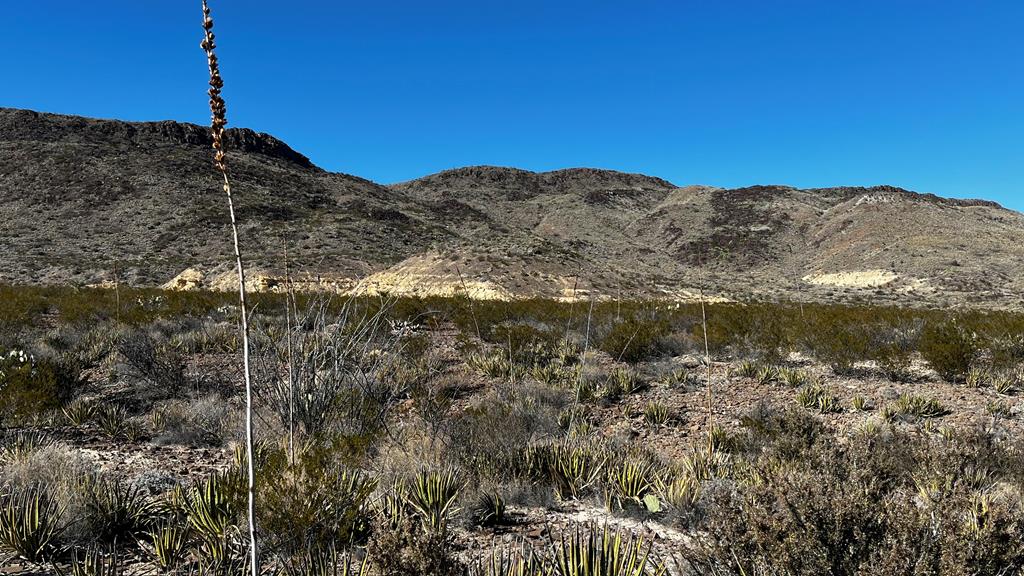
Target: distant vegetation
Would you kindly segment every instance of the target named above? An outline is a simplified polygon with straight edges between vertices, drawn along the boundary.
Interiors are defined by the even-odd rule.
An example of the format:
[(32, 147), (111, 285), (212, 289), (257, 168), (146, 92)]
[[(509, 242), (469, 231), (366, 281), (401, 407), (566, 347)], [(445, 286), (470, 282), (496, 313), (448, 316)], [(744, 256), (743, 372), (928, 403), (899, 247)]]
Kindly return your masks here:
[[(253, 339), (257, 404), (257, 515), (263, 563), (286, 574), (356, 573), (513, 575), (702, 573), (706, 574), (1003, 574), (1024, 562), (1024, 451), (997, 423), (1015, 418), (1012, 405), (1024, 359), (1024, 316), (1012, 313), (788, 304), (708, 304), (708, 330), (716, 385), (758, 389), (769, 402), (753, 401), (717, 422), (704, 420), (705, 375), (699, 305), (656, 302), (469, 301), (463, 298), (350, 298), (311, 294), (253, 294)], [(0, 547), (26, 563), (52, 564), (84, 574), (112, 574), (118, 561), (176, 574), (244, 572), (244, 455), (234, 450), (242, 439), (235, 294), (222, 293), (0, 286)], [(75, 447), (82, 438), (101, 438), (114, 452), (144, 446), (179, 446), (189, 454), (219, 454), (211, 472), (190, 477), (101, 471)], [(575, 506), (604, 512), (601, 524), (563, 524), (545, 541), (473, 548), (461, 535), (513, 533), (527, 510), (561, 511)], [(939, 424), (961, 407), (933, 394), (921, 367), (929, 367), (950, 386), (988, 399), (978, 415), (992, 419), (987, 429)], [(903, 392), (890, 398), (843, 393), (832, 381), (863, 378), (894, 382)], [(654, 542), (627, 528), (631, 517), (656, 522), (692, 538)], [(582, 557), (617, 565), (601, 573), (581, 569)], [(690, 422), (700, 430), (673, 442)]]

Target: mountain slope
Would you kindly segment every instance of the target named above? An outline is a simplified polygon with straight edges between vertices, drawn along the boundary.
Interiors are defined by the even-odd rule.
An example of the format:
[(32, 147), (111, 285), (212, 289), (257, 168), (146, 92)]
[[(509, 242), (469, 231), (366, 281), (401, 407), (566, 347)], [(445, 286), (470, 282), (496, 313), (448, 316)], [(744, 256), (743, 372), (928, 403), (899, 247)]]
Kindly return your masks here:
[[(690, 297), (700, 291), (733, 298), (870, 299), (877, 302), (1019, 306), (1022, 289), (1024, 215), (983, 201), (945, 199), (889, 187), (846, 187), (804, 190), (782, 186), (756, 186), (739, 189), (676, 185), (650, 176), (591, 169), (572, 169), (541, 173), (487, 166), (460, 168), (389, 186), (323, 170), (272, 136), (244, 129), (228, 131), (231, 170), (237, 193), (243, 245), (257, 288), (270, 288), (282, 280), (286, 250), (293, 277), (312, 286), (370, 292), (459, 293), (464, 290), (481, 297), (560, 296), (633, 296)], [(222, 191), (210, 165), (209, 134), (204, 127), (172, 122), (132, 123), (0, 109), (0, 214), (5, 249), (0, 252), (0, 282), (95, 283), (112, 280), (116, 269), (120, 280), (143, 285), (217, 286), (230, 271), (230, 250)]]

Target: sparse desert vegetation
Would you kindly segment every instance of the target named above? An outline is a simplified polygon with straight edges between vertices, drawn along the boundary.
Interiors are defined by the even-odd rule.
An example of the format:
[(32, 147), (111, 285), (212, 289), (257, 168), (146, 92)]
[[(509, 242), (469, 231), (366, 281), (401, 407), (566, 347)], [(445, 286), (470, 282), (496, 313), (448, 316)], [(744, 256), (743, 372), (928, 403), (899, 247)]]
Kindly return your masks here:
[[(1024, 387), (1024, 327), (1018, 247), (1024, 216), (987, 201), (946, 199), (889, 186), (820, 188), (677, 186), (661, 178), (587, 168), (537, 172), (488, 166), (458, 168), (388, 186), (324, 170), (268, 134), (227, 129), (227, 109), (209, 5), (201, 0), (211, 128), (169, 122), (129, 123), (0, 109), (0, 218), (11, 231), (0, 257), (0, 574), (238, 576), (1007, 576), (1024, 572), (1024, 450), (1019, 393)], [(565, 76), (590, 91), (616, 96), (614, 82), (593, 83), (581, 53), (567, 59), (543, 49), (546, 34), (533, 34), (530, 49), (572, 72), (529, 69), (547, 97)], [(330, 47), (299, 22), (302, 39), (289, 38), (288, 77), (305, 81), (282, 95), (314, 103), (303, 61)], [(473, 85), (461, 73), (454, 83), (466, 96), (434, 101), (428, 76), (450, 76), (438, 74), (399, 77), (439, 119), (445, 107), (472, 118)], [(489, 78), (491, 107), (526, 96), (513, 58), (490, 61), (483, 50), (473, 67), (515, 82), (515, 91)], [(666, 73), (632, 75), (632, 63), (667, 51), (630, 48), (609, 61), (618, 76), (672, 88)], [(397, 102), (355, 58), (346, 97), (370, 90), (381, 102)], [(548, 106), (569, 129), (620, 124), (593, 117), (577, 123), (554, 98)], [(735, 94), (715, 79), (716, 106), (701, 112), (719, 122)], [(375, 41), (373, 71), (402, 63)], [(274, 52), (240, 48), (234, 54), (259, 53), (263, 70), (282, 70)], [(625, 124), (661, 123), (667, 115), (641, 112)], [(847, 116), (897, 118), (903, 114), (864, 114), (840, 100)], [(322, 131), (322, 117), (305, 113), (306, 131)], [(719, 143), (691, 117), (702, 145)], [(688, 61), (687, 77), (718, 68)], [(794, 119), (776, 100), (760, 108)], [(433, 37), (444, 27), (415, 19)], [(787, 62), (767, 49), (758, 62)], [(575, 45), (591, 35), (558, 35)], [(392, 108), (387, 127), (404, 123)]]
[[(713, 395), (709, 421), (700, 306), (650, 301), (575, 303), (540, 300), (471, 302), (464, 298), (362, 298), (309, 294), (252, 293), (255, 441), (255, 512), (261, 567), (284, 574), (362, 573), (377, 574), (1008, 574), (1022, 565), (1024, 467), (1017, 396), (1024, 317), (1013, 313), (784, 304), (707, 304)], [(154, 573), (243, 573), (246, 569), (244, 407), (234, 296), (224, 293), (2, 286), (0, 290), (0, 407), (0, 550), (13, 569), (85, 574)]]

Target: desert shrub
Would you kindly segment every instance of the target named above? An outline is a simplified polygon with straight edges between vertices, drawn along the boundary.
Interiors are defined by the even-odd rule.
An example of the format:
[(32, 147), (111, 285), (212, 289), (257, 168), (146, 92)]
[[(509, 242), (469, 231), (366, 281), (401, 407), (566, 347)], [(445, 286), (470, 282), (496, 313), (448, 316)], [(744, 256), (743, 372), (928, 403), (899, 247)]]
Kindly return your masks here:
[[(890, 431), (852, 437), (848, 443), (835, 443), (833, 437), (821, 435), (803, 444), (798, 458), (778, 458), (782, 454), (772, 438), (762, 436), (759, 450), (746, 453), (746, 462), (721, 481), (704, 485), (699, 503), (701, 510), (697, 528), (707, 537), (688, 541), (681, 550), (682, 563), (695, 573), (734, 574), (831, 574), (835, 575), (924, 573), (933, 574), (1009, 574), (1024, 562), (1024, 550), (1019, 535), (1024, 528), (1019, 489), (1015, 487), (992, 492), (992, 487), (1018, 476), (1019, 454), (989, 437), (955, 437), (937, 443), (923, 436)], [(768, 414), (756, 420), (782, 422), (789, 419)]]
[(614, 359), (630, 363), (635, 363), (651, 359), (665, 352), (663, 340), (669, 333), (669, 324), (665, 318), (646, 318), (638, 316), (634, 316), (613, 324), (597, 339), (597, 348), (605, 352)]
[(921, 336), (920, 351), (923, 358), (943, 379), (951, 382), (962, 381), (979, 353), (979, 348), (976, 335), (955, 320), (940, 322), (929, 322), (924, 328)]
[(868, 359), (871, 354), (872, 345), (871, 338), (871, 329), (863, 323), (862, 311), (839, 307), (818, 309), (804, 319), (800, 339), (805, 348), (818, 360), (829, 365), (836, 373), (849, 373), (857, 362)]
[(505, 322), (493, 327), (486, 340), (497, 345), (511, 361), (522, 366), (531, 367), (535, 365), (547, 365), (554, 358), (558, 343), (558, 335), (552, 330), (530, 324)]
[(737, 355), (754, 358), (763, 363), (776, 364), (785, 359), (791, 345), (791, 336), (787, 327), (794, 322), (787, 307), (775, 304), (750, 304), (742, 307), (734, 306), (716, 306), (708, 321), (715, 326), (713, 335), (709, 334), (709, 339), (723, 341)]
[(121, 336), (117, 344), (118, 354), (123, 363), (126, 375), (147, 385), (147, 392), (158, 397), (175, 397), (187, 383), (185, 372), (185, 360), (181, 352), (168, 341), (156, 337), (147, 330), (137, 329), (128, 332)]
[(450, 439), (447, 456), (478, 479), (508, 480), (518, 473), (516, 463), (522, 453), (534, 439), (559, 433), (559, 413), (567, 401), (563, 392), (524, 384), (518, 386), (515, 393), (507, 395), (497, 393), (487, 396), (455, 416), (450, 423)]
[(987, 344), (991, 366), (996, 370), (1011, 370), (1024, 362), (1024, 334), (1017, 332), (1003, 332), (988, 338)]
[(20, 350), (0, 351), (0, 421), (8, 420), (20, 422), (33, 418), (51, 410), (55, 410), (71, 399), (81, 384), (80, 375), (76, 368), (47, 359), (37, 358), (28, 352)]
[(824, 428), (820, 421), (805, 411), (795, 408), (778, 410), (761, 403), (756, 406), (740, 419), (745, 433), (738, 441), (743, 452), (752, 454), (769, 453), (780, 459), (788, 461), (798, 458), (804, 454), (824, 436)]
[(184, 354), (227, 354), (236, 353), (240, 347), (238, 326), (228, 322), (217, 322), (205, 321), (193, 326), (188, 326), (174, 332), (169, 342), (170, 348)]
[(868, 355), (870, 359), (875, 361), (880, 369), (886, 377), (893, 381), (907, 381), (911, 374), (910, 370), (914, 352), (918, 349), (921, 336), (922, 324), (918, 321), (905, 321), (892, 325), (884, 322), (876, 325), (872, 332), (872, 341)]
[(257, 512), (261, 528), (271, 537), (275, 547), (294, 553), (303, 549), (341, 547), (365, 541), (370, 525), (369, 499), (376, 487), (376, 482), (363, 473), (337, 461), (331, 446), (304, 446), (291, 462), (286, 449), (265, 450), (261, 456), (257, 501)]
[(372, 563), (379, 573), (397, 576), (419, 576), (427, 574), (438, 576), (462, 576), (466, 568), (456, 554), (452, 536), (448, 531), (424, 530), (422, 525), (410, 516), (400, 516), (395, 524), (382, 518), (373, 530), (373, 535), (368, 544), (367, 551)]
[(188, 401), (170, 401), (157, 406), (149, 415), (156, 442), (182, 444), (196, 446), (217, 446), (222, 445), (230, 432), (232, 413), (231, 407), (228, 401), (216, 395), (212, 395)]
[(385, 319), (386, 309), (368, 312), (348, 304), (335, 316), (330, 307), (330, 300), (312, 302), (292, 323), (291, 332), (277, 324), (261, 325), (254, 340), (257, 362), (255, 393), (260, 401), (271, 408), (282, 428), (291, 429), (303, 436), (312, 438), (331, 433), (370, 435), (381, 429), (388, 411), (397, 403), (402, 392), (388, 377), (387, 367), (394, 358), (402, 335), (389, 332)]

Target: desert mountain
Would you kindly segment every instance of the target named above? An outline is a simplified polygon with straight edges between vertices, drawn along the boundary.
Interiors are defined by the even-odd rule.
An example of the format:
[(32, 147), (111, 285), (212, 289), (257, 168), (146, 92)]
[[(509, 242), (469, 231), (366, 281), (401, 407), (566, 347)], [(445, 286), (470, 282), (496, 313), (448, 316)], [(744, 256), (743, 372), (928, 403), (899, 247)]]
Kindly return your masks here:
[[(502, 167), (462, 167), (387, 187), (350, 175), (326, 172), (271, 135), (233, 128), (227, 136), (243, 245), (256, 288), (271, 289), (283, 282), (286, 259), (293, 279), (307, 286), (342, 290), (448, 294), (466, 292), (478, 297), (575, 296), (688, 298), (704, 287), (708, 294), (730, 298), (868, 299), (872, 301), (1019, 307), (1024, 289), (1024, 215), (985, 201), (946, 199), (887, 186), (800, 189), (784, 186), (756, 186), (738, 189), (676, 185), (655, 177), (592, 169), (571, 169), (540, 173)], [(131, 123), (0, 108), (0, 282), (92, 284), (113, 281), (184, 288), (225, 286), (231, 260), (227, 220), (219, 182), (210, 164), (209, 133), (204, 127), (173, 122)]]

